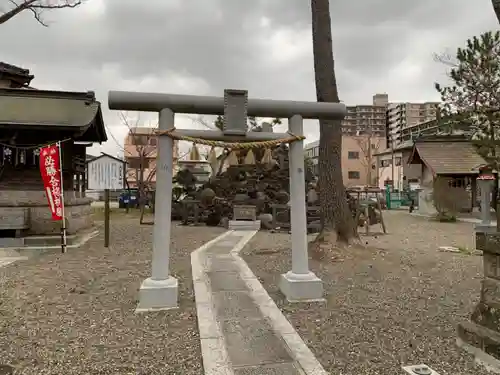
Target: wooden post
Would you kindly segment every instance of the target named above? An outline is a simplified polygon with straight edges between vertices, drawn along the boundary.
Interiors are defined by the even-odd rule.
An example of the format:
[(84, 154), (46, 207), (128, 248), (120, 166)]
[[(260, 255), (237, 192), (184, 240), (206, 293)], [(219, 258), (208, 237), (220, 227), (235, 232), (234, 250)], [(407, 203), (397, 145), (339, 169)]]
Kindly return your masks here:
[(367, 203), (365, 207), (365, 234), (368, 235), (369, 235), (369, 229), (370, 231), (369, 225), (370, 227), (369, 214), (369, 203), (367, 198)]
[(384, 234), (388, 233), (387, 232), (385, 224), (383, 217), (383, 213), (381, 204), (379, 194), (378, 196), (378, 192), (376, 196), (377, 202), (377, 207), (380, 213), (380, 221), (383, 231)]
[(110, 229), (110, 192), (109, 188), (104, 190), (105, 195), (104, 198), (105, 202), (104, 213), (104, 245), (107, 249), (109, 247), (110, 233), (109, 235)]

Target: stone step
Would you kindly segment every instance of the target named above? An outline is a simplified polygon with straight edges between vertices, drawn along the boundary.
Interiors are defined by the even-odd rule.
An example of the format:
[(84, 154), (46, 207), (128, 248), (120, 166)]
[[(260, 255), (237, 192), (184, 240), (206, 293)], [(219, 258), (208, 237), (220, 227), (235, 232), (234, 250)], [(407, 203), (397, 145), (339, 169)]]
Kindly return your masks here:
[[(0, 249), (3, 252), (14, 251), (18, 254), (24, 254), (25, 251), (31, 252), (32, 251), (45, 251), (43, 250), (57, 247), (61, 245), (61, 235), (50, 235), (48, 236), (29, 236), (18, 238), (4, 238), (0, 239)], [(86, 239), (93, 237), (99, 233), (98, 227), (94, 227), (88, 230), (78, 232), (80, 233), (67, 236), (67, 246), (76, 246), (83, 241), (86, 242)]]
[(470, 321), (460, 323), (458, 327), (458, 338), (464, 343), (470, 346), (481, 350), (497, 360), (500, 360), (500, 333)]
[(247, 231), (260, 230), (261, 226), (261, 221), (259, 220), (254, 221), (230, 220), (229, 223), (229, 230), (243, 230)]

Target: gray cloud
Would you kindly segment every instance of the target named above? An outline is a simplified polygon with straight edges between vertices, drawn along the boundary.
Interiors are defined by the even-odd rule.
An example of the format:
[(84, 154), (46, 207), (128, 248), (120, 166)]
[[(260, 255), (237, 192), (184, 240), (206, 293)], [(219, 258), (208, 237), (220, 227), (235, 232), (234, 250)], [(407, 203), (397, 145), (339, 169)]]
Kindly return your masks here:
[[(224, 87), (248, 88), (251, 96), (305, 100), (315, 100), (310, 27), (310, 9), (308, 0), (147, 0), (88, 0), (88, 4), (79, 9), (45, 13), (51, 28), (40, 27), (27, 12), (2, 25), (0, 45), (2, 60), (31, 69), (36, 76), (33, 83), (36, 87), (72, 90), (95, 90), (104, 104), (109, 89), (130, 89), (201, 94), (221, 94)], [(387, 92), (392, 101), (431, 100), (438, 98), (432, 86), (435, 80), (443, 80), (444, 67), (432, 61), (432, 53), (448, 49), (453, 50), (469, 36), (498, 27), (489, 0), (418, 0), (367, 0), (345, 1), (331, 0), (333, 42), (340, 96), (347, 103), (370, 103), (374, 92)], [(120, 140), (125, 131), (115, 114), (105, 111), (105, 119)], [(308, 127), (309, 137), (317, 136), (317, 127)], [(117, 148), (111, 141), (105, 149)], [(150, 116), (144, 116), (148, 120), (155, 120)]]

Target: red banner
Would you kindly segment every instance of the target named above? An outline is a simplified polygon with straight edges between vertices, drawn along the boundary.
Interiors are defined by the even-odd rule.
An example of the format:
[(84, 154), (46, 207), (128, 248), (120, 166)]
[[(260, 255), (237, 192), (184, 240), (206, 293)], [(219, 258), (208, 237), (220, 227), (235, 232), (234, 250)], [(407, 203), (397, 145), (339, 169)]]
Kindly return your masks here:
[(40, 169), (45, 191), (47, 197), (53, 220), (58, 221), (63, 220), (64, 207), (62, 186), (61, 181), (60, 156), (60, 150), (59, 145), (52, 145), (40, 149)]

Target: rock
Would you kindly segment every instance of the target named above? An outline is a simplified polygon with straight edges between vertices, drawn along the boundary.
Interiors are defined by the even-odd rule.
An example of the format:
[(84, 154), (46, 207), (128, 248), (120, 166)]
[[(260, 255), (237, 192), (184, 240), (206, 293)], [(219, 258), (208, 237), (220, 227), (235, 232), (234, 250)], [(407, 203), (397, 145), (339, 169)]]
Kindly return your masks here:
[(225, 217), (223, 217), (220, 221), (220, 226), (224, 228), (228, 229), (229, 225), (229, 218)]
[(319, 201), (319, 197), (317, 192), (316, 189), (311, 187), (307, 193), (307, 202), (309, 205), (313, 205), (317, 203)]
[(260, 220), (261, 224), (261, 229), (274, 229), (273, 226), (273, 217), (272, 215), (267, 213), (263, 213), (263, 214), (258, 215), (257, 220)]

